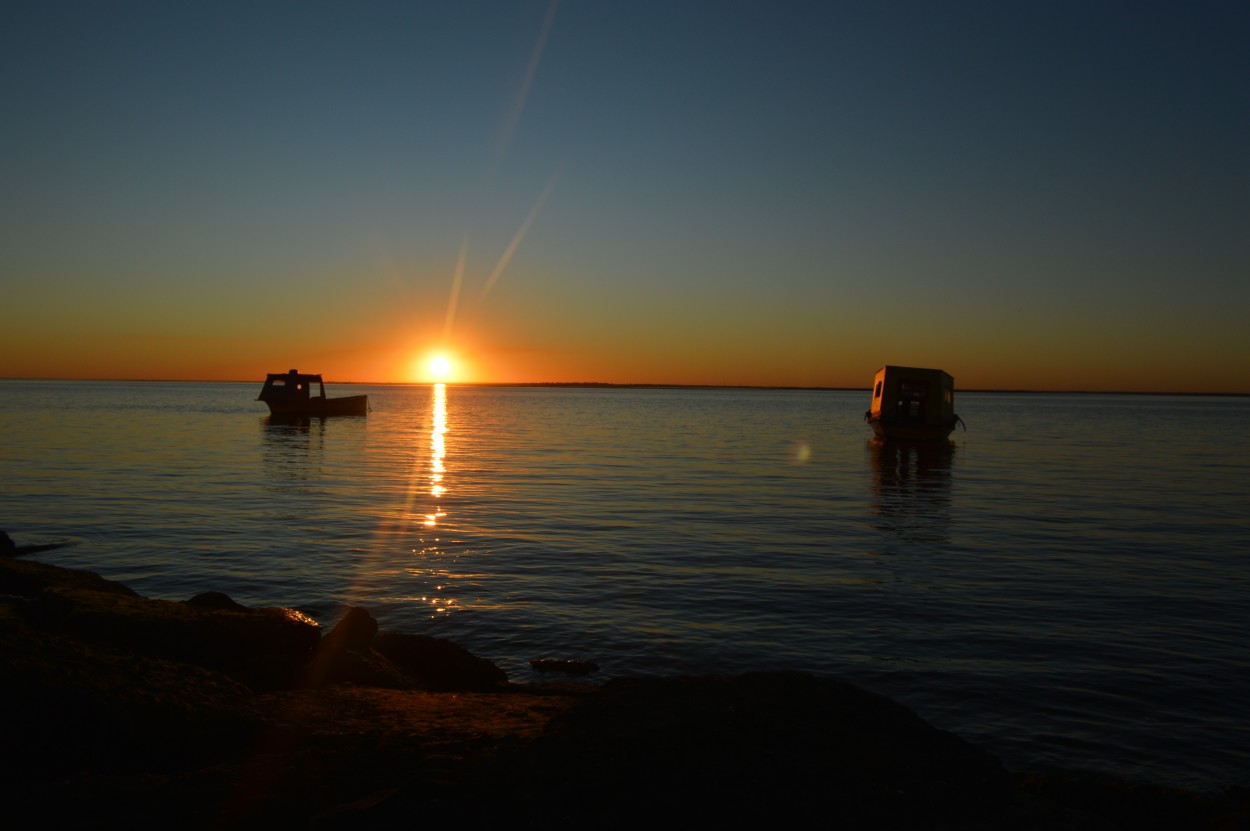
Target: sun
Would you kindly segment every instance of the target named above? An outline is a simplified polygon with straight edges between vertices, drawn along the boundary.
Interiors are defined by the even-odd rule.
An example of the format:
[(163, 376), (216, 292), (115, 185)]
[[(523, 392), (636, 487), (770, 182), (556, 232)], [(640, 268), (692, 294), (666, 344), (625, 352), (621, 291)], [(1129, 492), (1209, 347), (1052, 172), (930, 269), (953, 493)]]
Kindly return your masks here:
[(423, 349), (411, 352), (406, 375), (409, 383), (424, 384), (444, 384), (465, 383), (473, 374), (473, 363), (464, 359), (462, 354), (443, 347), (443, 349)]
[(426, 374), (432, 381), (441, 383), (451, 380), (454, 373), (454, 367), (451, 359), (447, 354), (439, 353), (429, 357), (426, 362)]

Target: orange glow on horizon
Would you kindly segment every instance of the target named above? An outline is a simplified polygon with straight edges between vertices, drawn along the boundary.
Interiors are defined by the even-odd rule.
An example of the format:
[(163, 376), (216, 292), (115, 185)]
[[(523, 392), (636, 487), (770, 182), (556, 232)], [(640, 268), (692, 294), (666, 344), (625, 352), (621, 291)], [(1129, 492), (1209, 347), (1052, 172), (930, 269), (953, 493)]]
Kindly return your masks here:
[(1158, 344), (1153, 353), (1124, 346), (1118, 352), (1077, 341), (1034, 354), (1022, 354), (1008, 344), (990, 351), (972, 337), (967, 344), (943, 342), (943, 348), (882, 350), (874, 345), (841, 346), (836, 341), (802, 349), (779, 338), (727, 344), (712, 336), (682, 344), (657, 333), (612, 332), (547, 333), (541, 338), (504, 328), (484, 334), (461, 326), (454, 348), (442, 348), (440, 339), (412, 337), (411, 325), (331, 349), (299, 349), (249, 338), (235, 340), (157, 335), (102, 337), (86, 331), (53, 338), (44, 333), (26, 333), (17, 326), (0, 334), (0, 379), (204, 381), (245, 382), (259, 387), (267, 373), (293, 368), (321, 374), (337, 396), (337, 384), (480, 384), (579, 383), (829, 387), (868, 390), (875, 370), (886, 363), (937, 366), (953, 374), (957, 391), (986, 390), (1247, 394), (1247, 359), (1238, 353), (1223, 361), (1205, 362), (1196, 354)]
[(460, 382), (465, 381), (459, 361), (446, 351), (439, 351), (424, 354), (415, 358), (412, 364), (411, 380), (418, 383), (429, 383), (440, 384)]

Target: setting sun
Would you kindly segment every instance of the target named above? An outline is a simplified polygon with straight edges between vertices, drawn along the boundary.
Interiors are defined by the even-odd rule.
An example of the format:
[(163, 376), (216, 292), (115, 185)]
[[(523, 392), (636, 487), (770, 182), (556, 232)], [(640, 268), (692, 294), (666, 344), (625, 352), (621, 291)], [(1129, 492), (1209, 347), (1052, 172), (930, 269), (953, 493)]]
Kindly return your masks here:
[(447, 354), (439, 353), (428, 357), (424, 366), (424, 374), (427, 379), (434, 382), (447, 382), (453, 379), (454, 367), (451, 359)]

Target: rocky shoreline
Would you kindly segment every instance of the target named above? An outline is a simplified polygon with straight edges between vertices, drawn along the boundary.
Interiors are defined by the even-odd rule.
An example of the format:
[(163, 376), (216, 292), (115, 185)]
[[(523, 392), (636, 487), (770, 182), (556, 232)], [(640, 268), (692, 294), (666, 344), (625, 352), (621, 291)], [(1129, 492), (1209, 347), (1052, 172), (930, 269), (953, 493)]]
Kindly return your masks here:
[(613, 679), (604, 683), (513, 684), (494, 664), (436, 637), (381, 632), (365, 610), (352, 608), (329, 633), (292, 609), (246, 609), (222, 594), (209, 593), (181, 602), (148, 599), (94, 574), (22, 559), (25, 552), (10, 543), (0, 561), (0, 689), (7, 721), (0, 790), (9, 814), (86, 827), (283, 828), (337, 829), (446, 821), (488, 821), (535, 829), (580, 824), (619, 829), (653, 822), (817, 822), (830, 827), (921, 829), (1250, 829), (1250, 801), (1246, 793), (1200, 794), (1076, 775), (1020, 775), (1006, 771), (992, 755), (926, 723), (906, 707), (852, 685), (800, 673), (753, 673), (731, 677)]

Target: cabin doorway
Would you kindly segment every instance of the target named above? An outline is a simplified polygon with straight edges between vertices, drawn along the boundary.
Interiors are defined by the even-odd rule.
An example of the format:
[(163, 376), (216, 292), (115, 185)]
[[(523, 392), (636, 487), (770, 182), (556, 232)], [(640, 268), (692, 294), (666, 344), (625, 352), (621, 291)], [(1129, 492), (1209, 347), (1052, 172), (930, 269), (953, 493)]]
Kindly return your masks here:
[(898, 403), (896, 413), (899, 420), (908, 423), (922, 423), (926, 421), (929, 384), (925, 381), (908, 380), (900, 382), (899, 386)]

